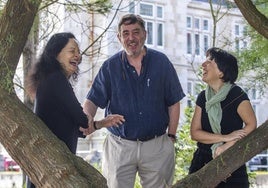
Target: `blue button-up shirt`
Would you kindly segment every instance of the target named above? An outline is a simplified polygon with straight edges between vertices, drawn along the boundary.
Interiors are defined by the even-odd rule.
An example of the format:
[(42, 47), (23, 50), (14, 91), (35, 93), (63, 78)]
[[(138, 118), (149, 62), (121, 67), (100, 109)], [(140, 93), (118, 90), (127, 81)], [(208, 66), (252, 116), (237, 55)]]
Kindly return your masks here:
[(185, 95), (182, 89), (176, 72), (172, 64), (167, 57), (163, 53), (147, 48), (146, 54), (142, 61), (142, 68), (139, 76), (134, 67), (128, 62), (124, 51), (119, 52), (104, 62), (98, 73), (88, 94), (87, 99), (91, 100), (95, 105), (106, 109), (105, 114), (120, 114), (124, 116), (125, 120), (124, 124), (118, 127), (113, 127), (107, 128), (110, 132), (118, 136), (129, 139), (135, 139), (151, 137), (155, 135), (161, 135), (165, 133), (169, 122), (168, 107), (180, 101)]

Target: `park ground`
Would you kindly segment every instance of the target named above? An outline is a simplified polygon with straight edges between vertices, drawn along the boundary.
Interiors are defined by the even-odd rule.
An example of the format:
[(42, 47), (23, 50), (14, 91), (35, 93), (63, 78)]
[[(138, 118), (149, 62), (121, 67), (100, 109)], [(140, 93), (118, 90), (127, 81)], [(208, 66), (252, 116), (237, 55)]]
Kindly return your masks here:
[[(0, 188), (22, 188), (22, 175), (21, 171), (17, 172), (10, 172), (4, 171), (6, 172), (0, 172)], [(268, 172), (257, 172), (256, 181), (253, 183), (255, 184), (250, 187), (254, 188), (268, 188)]]

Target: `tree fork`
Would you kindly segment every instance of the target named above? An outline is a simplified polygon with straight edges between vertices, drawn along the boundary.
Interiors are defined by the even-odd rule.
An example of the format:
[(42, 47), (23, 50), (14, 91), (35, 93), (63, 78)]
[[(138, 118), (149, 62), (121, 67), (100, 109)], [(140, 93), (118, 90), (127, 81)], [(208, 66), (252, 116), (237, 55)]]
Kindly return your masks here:
[(6, 91), (0, 88), (0, 134), (1, 142), (11, 156), (31, 178), (37, 187), (106, 187), (106, 180), (98, 171), (81, 158), (76, 156), (70, 152), (66, 145), (56, 137), (38, 117), (33, 114), (31, 110), (26, 107), (16, 96), (10, 94)]

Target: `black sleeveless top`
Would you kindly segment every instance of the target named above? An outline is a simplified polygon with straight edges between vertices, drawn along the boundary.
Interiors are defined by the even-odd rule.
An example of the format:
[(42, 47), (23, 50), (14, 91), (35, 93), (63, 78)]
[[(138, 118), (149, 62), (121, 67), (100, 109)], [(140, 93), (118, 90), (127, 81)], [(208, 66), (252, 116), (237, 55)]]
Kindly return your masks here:
[[(237, 109), (240, 103), (245, 100), (249, 100), (247, 95), (238, 85), (233, 85), (225, 100), (221, 102), (222, 113), (221, 128), (221, 134), (228, 134), (232, 132), (243, 128), (243, 122), (238, 113), (237, 114)], [(195, 152), (193, 158), (189, 171), (189, 173), (193, 173), (197, 171), (203, 167), (207, 163), (212, 160), (212, 153), (210, 148), (213, 144), (205, 144), (198, 142), (197, 144), (198, 148)], [(219, 184), (218, 187), (228, 187), (245, 188), (249, 187), (248, 177), (245, 164), (233, 173), (231, 177), (230, 177), (225, 181)], [(196, 105), (202, 108), (201, 121), (202, 130), (213, 133), (209, 122), (208, 115), (205, 108), (206, 99), (205, 96), (205, 91), (202, 91), (197, 98)]]

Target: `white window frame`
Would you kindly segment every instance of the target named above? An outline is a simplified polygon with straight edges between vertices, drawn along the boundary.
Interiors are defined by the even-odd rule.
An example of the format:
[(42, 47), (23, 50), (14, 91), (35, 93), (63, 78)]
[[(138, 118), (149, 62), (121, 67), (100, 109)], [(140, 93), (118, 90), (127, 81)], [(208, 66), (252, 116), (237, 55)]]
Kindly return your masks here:
[[(210, 30), (210, 24), (209, 19), (203, 19), (202, 22), (202, 27), (203, 31), (209, 32)], [(205, 27), (205, 21), (207, 21), (207, 30)]]
[(194, 85), (192, 81), (188, 81), (187, 84), (187, 94), (193, 95), (194, 94), (193, 85)]
[[(160, 48), (164, 47), (164, 23), (160, 22), (157, 22), (156, 25), (156, 43), (157, 47), (162, 47)], [(161, 23), (162, 27), (162, 34), (161, 39), (162, 37), (161, 41), (162, 39), (162, 43), (163, 44), (159, 45), (158, 40), (159, 40), (159, 36), (158, 27)]]
[(234, 32), (235, 36), (240, 36), (240, 25), (239, 24), (235, 24), (234, 28)]
[[(133, 1), (129, 3), (129, 9), (129, 13), (131, 13), (135, 14), (136, 12), (135, 7), (136, 9), (135, 2)], [(131, 11), (130, 10), (133, 10), (133, 12)]]
[[(198, 56), (200, 56), (201, 55), (200, 50), (200, 40), (201, 38), (199, 33), (195, 33), (194, 36), (194, 54)], [(195, 39), (197, 39), (196, 36), (198, 36), (198, 43), (197, 45), (197, 40)]]
[[(154, 29), (155, 31), (154, 27), (155, 29), (155, 24), (151, 21), (145, 21), (145, 28), (147, 32), (147, 34), (146, 41), (145, 41), (147, 45), (153, 46), (154, 42)], [(151, 29), (153, 30), (149, 31), (148, 28), (148, 23), (151, 23), (152, 24), (152, 28)], [(148, 43), (148, 41), (150, 38), (152, 42), (150, 43)]]
[(248, 42), (247, 41), (243, 41), (243, 47), (241, 48), (246, 49), (248, 46)]
[[(187, 44), (186, 49), (186, 53), (188, 54), (192, 54), (193, 52), (193, 40), (192, 33), (191, 32), (187, 32), (186, 41), (186, 46)], [(188, 41), (188, 35), (190, 37), (190, 41)]]
[[(193, 25), (192, 17), (191, 16), (187, 16), (186, 19), (186, 28), (188, 29), (192, 29)], [(188, 19), (189, 17), (189, 21), (188, 23)], [(190, 25), (190, 26), (187, 25), (191, 24)]]
[[(153, 4), (147, 3), (142, 2), (142, 3), (139, 4), (139, 14), (144, 18), (153, 18), (155, 14), (155, 10), (153, 9), (155, 9)], [(152, 16), (143, 14), (141, 12), (141, 6), (144, 5), (151, 6), (152, 8)]]
[[(198, 17), (194, 17), (193, 24), (193, 29), (195, 30), (199, 30), (197, 31), (201, 30), (201, 19)], [(196, 21), (198, 21), (198, 27), (196, 27)]]
[[(155, 8), (156, 9), (155, 11), (156, 13), (155, 12), (155, 17), (160, 20), (164, 20), (164, 7), (160, 5), (156, 5)], [(162, 17), (158, 17), (158, 8), (161, 8), (162, 10)]]
[[(150, 47), (154, 47), (163, 48), (165, 43), (165, 29), (164, 12), (165, 14), (164, 6), (157, 4), (142, 2), (140, 2), (136, 7), (135, 11), (143, 17), (145, 22), (145, 28), (147, 32), (147, 38), (145, 42), (146, 45)], [(152, 14), (151, 16), (149, 15), (141, 14), (140, 10), (143, 5), (147, 6), (151, 6), (152, 10)], [(158, 42), (158, 24), (161, 24), (162, 26), (162, 45), (159, 45)], [(161, 8), (162, 12), (161, 18), (157, 15), (158, 11), (157, 12), (158, 8)], [(148, 23), (152, 23), (152, 31), (150, 31), (146, 28), (148, 28)], [(153, 42), (149, 44), (148, 41), (149, 37), (152, 41)]]
[(237, 39), (235, 39), (235, 50), (238, 51), (240, 50), (240, 41), (237, 37)]
[[(204, 34), (203, 37), (203, 47), (204, 51), (203, 49), (204, 53), (204, 56), (207, 55), (205, 54), (208, 49), (210, 45), (209, 46), (210, 42), (210, 38), (208, 34)], [(205, 38), (207, 38), (207, 48), (206, 50), (205, 42)]]

